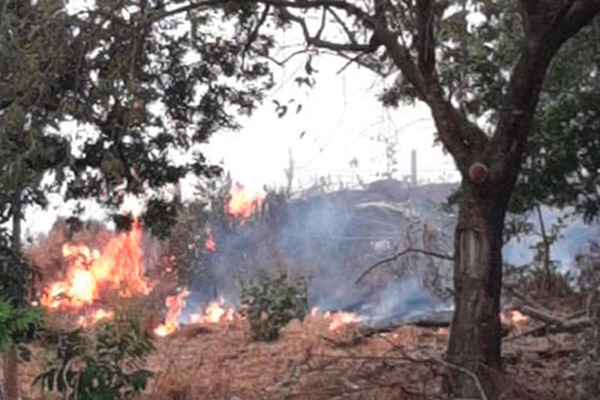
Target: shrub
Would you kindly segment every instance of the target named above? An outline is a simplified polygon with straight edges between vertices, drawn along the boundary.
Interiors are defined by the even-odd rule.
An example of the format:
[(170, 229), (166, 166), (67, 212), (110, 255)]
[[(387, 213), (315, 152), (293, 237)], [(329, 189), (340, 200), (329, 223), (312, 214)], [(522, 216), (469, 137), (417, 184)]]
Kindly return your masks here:
[(282, 328), (294, 319), (303, 319), (308, 310), (308, 296), (306, 280), (297, 278), (292, 280), (285, 272), (279, 272), (273, 275), (262, 273), (254, 284), (249, 284), (242, 282), (240, 299), (243, 311), (248, 320), (253, 339), (261, 341), (272, 341), (277, 339)]
[(28, 362), (30, 357), (30, 352), (27, 344), (31, 342), (41, 327), (43, 322), (43, 314), (41, 309), (29, 307), (13, 307), (8, 301), (0, 301), (0, 353), (4, 353), (9, 350), (12, 346), (16, 346), (20, 356)]
[(45, 344), (52, 349), (53, 353), (44, 372), (35, 378), (34, 385), (39, 385), (43, 391), (47, 390), (60, 393), (63, 400), (100, 400), (133, 399), (139, 396), (146, 387), (149, 380), (153, 375), (151, 371), (141, 368), (145, 359), (154, 349), (151, 335), (138, 324), (134, 319), (119, 317), (114, 321), (100, 324), (92, 330), (77, 329), (69, 331), (62, 330), (47, 332)]

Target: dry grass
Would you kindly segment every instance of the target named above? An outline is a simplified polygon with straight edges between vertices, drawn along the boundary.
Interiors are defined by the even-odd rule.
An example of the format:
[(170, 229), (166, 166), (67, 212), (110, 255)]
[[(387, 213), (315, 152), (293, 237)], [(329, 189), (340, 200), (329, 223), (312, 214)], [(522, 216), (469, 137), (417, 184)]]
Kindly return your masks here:
[[(446, 337), (432, 330), (405, 326), (388, 333), (370, 335), (353, 328), (334, 334), (328, 332), (326, 323), (322, 320), (310, 317), (303, 322), (293, 322), (275, 343), (252, 343), (245, 321), (237, 321), (229, 325), (186, 326), (172, 336), (157, 340), (157, 351), (149, 358), (147, 367), (157, 372), (143, 400), (203, 400), (340, 399), (415, 400), (442, 399), (439, 394), (443, 366), (435, 360), (441, 358), (446, 345)], [(562, 334), (545, 337), (525, 337), (505, 342), (504, 352), (507, 374), (500, 377), (505, 392), (501, 398), (506, 400), (553, 399), (573, 399), (573, 386), (576, 379), (576, 359), (580, 345), (576, 336)], [(21, 384), (25, 399), (56, 399), (31, 388), (30, 383), (43, 365), (44, 352), (36, 349), (36, 360), (21, 369)]]
[[(181, 400), (196, 399), (262, 399), (334, 399), (389, 399), (416, 398), (425, 399), (434, 398), (434, 385), (423, 384), (433, 376), (427, 365), (418, 365), (400, 356), (400, 347), (411, 353), (428, 342), (431, 351), (437, 354), (443, 349), (443, 339), (436, 339), (433, 333), (420, 332), (413, 328), (406, 327), (384, 337), (359, 339), (357, 332), (351, 329), (339, 334), (330, 334), (322, 320), (309, 318), (302, 323), (294, 322), (287, 328), (279, 341), (272, 343), (251, 342), (249, 333), (243, 322), (227, 326), (201, 327), (186, 327), (177, 334), (162, 341), (159, 345), (159, 350), (150, 362), (150, 367), (159, 373), (147, 397), (152, 400), (165, 399)], [(403, 368), (412, 367), (412, 371), (408, 375), (400, 373)], [(429, 336), (427, 341), (420, 340), (423, 335)], [(407, 396), (398, 397), (404, 390)]]

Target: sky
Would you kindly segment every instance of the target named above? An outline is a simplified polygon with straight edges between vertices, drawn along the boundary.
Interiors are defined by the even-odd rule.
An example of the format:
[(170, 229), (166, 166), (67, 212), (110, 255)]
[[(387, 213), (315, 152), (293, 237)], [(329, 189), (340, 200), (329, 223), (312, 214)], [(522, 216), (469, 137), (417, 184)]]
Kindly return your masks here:
[[(212, 162), (222, 162), (233, 178), (248, 187), (260, 189), (264, 185), (281, 185), (285, 183), (285, 169), (289, 166), (290, 153), (294, 161), (295, 188), (305, 188), (311, 184), (316, 176), (331, 176), (334, 181), (342, 180), (348, 182), (357, 174), (365, 181), (378, 180), (387, 169), (385, 137), (396, 146), (397, 180), (410, 174), (410, 155), (412, 150), (417, 150), (418, 182), (458, 181), (459, 177), (451, 157), (443, 154), (440, 146), (433, 146), (435, 129), (428, 108), (422, 104), (401, 106), (397, 109), (385, 109), (377, 99), (384, 86), (383, 80), (364, 68), (350, 67), (340, 74), (336, 72), (346, 63), (342, 59), (326, 54), (316, 57), (312, 65), (319, 71), (315, 76), (316, 84), (313, 88), (299, 87), (293, 79), (303, 67), (305, 58), (301, 57), (282, 68), (275, 66), (277, 85), (254, 115), (242, 122), (245, 126), (239, 131), (214, 134), (204, 151)], [(283, 104), (291, 104), (289, 112), (282, 118), (276, 117), (274, 99)], [(302, 104), (301, 112), (295, 113), (298, 102)], [(353, 159), (359, 162), (351, 166)]]

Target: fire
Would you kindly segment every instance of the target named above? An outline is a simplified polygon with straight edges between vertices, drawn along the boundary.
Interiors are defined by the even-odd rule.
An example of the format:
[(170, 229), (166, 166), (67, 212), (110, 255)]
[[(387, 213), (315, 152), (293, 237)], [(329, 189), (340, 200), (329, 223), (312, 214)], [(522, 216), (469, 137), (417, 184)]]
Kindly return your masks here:
[(336, 332), (345, 326), (351, 324), (355, 324), (361, 321), (360, 316), (354, 313), (346, 312), (334, 312), (326, 311), (322, 316), (317, 306), (313, 307), (310, 313), (311, 317), (316, 318), (321, 318), (324, 320), (329, 322), (328, 329), (331, 332)]
[(338, 312), (336, 313), (326, 313), (324, 317), (326, 319), (331, 319), (328, 327), (329, 331), (334, 332), (349, 324), (356, 324), (361, 320), (357, 314), (345, 312)]
[[(179, 328), (179, 319), (185, 304), (185, 299), (190, 293), (186, 288), (176, 296), (169, 296), (166, 301), (167, 313), (164, 323), (155, 328), (154, 333), (159, 336), (164, 337), (176, 332)], [(234, 307), (226, 307), (224, 298), (217, 301), (211, 302), (203, 309), (203, 313), (193, 314), (190, 318), (191, 323), (196, 324), (218, 324), (233, 321), (236, 315)]]
[(109, 319), (114, 319), (114, 312), (110, 310), (99, 309), (91, 314), (80, 317), (78, 321), (78, 325), (85, 328), (93, 325), (97, 323), (102, 320)]
[(529, 317), (528, 317), (519, 311), (514, 309), (512, 310), (508, 310), (501, 312), (500, 317), (502, 325), (512, 328), (519, 329), (529, 322)]
[(190, 317), (191, 322), (197, 324), (216, 324), (220, 323), (233, 321), (235, 317), (236, 313), (234, 308), (225, 306), (225, 302), (222, 298), (218, 301), (211, 302), (206, 306), (201, 314), (195, 314)]
[(250, 216), (261, 204), (263, 200), (263, 196), (259, 195), (250, 196), (244, 189), (242, 185), (237, 184), (231, 189), (229, 202), (225, 205), (225, 210), (227, 214), (239, 220), (243, 224)]
[(152, 285), (145, 276), (142, 260), (141, 239), (141, 225), (136, 220), (130, 232), (114, 236), (102, 250), (92, 249), (83, 244), (66, 243), (61, 250), (67, 263), (65, 280), (52, 283), (44, 292), (40, 300), (40, 304), (47, 309), (77, 312), (109, 295), (108, 291), (116, 290), (119, 296), (127, 298), (137, 294), (149, 294)]
[(205, 244), (206, 249), (210, 252), (213, 253), (216, 251), (216, 243), (214, 239), (211, 231), (208, 231), (208, 236), (206, 241)]
[(165, 319), (165, 322), (153, 330), (155, 334), (162, 337), (169, 335), (176, 331), (179, 327), (179, 317), (185, 305), (185, 299), (190, 293), (186, 288), (177, 295), (167, 297), (165, 304), (167, 307), (167, 315)]

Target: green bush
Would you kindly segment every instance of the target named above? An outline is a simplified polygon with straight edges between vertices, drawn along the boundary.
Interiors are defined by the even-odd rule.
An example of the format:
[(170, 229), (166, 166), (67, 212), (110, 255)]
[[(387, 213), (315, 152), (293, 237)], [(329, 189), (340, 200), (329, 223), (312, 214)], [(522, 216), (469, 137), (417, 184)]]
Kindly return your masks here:
[(43, 322), (43, 313), (41, 309), (30, 307), (13, 307), (8, 301), (0, 301), (0, 353), (6, 353), (11, 347), (16, 346), (18, 353), (24, 360), (29, 361), (30, 356), (30, 352), (27, 344), (31, 342), (41, 327)]
[(240, 300), (245, 314), (248, 319), (253, 339), (261, 341), (272, 341), (277, 339), (282, 328), (294, 319), (303, 319), (308, 310), (307, 282), (303, 279), (292, 279), (284, 272), (280, 272), (274, 275), (261, 274), (257, 281), (253, 284), (242, 283)]
[(63, 400), (110, 400), (138, 398), (147, 385), (149, 380), (153, 375), (152, 371), (142, 368), (145, 359), (154, 349), (152, 336), (134, 320), (126, 318), (100, 324), (91, 330), (77, 329), (70, 331), (61, 330), (48, 332), (45, 343), (53, 353), (44, 372), (36, 377), (33, 385), (39, 385), (41, 389), (60, 393)]

